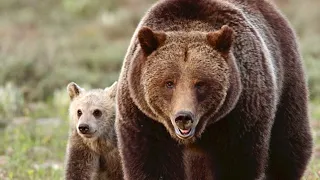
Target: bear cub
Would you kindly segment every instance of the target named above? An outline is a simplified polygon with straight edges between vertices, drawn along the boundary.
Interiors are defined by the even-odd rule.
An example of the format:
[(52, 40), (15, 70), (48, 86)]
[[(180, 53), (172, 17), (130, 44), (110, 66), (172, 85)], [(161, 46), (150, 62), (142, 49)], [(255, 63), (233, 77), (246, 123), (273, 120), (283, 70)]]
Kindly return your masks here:
[(108, 180), (115, 179), (115, 180), (122, 179), (122, 172), (119, 155), (117, 147), (117, 139), (114, 126), (115, 118), (115, 98), (117, 86), (117, 82), (110, 86), (104, 89), (95, 89), (86, 91), (75, 83), (72, 82), (68, 84), (67, 89), (71, 101), (69, 107), (70, 125), (70, 129), (68, 143), (67, 147), (66, 164), (65, 179), (70, 180), (88, 180), (97, 179), (101, 180), (108, 179)]

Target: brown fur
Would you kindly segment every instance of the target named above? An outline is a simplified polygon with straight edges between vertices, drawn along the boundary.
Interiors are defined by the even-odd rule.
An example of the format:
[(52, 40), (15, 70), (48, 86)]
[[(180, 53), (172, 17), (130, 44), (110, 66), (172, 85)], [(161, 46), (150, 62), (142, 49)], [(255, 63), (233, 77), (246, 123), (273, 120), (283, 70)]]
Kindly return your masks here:
[[(115, 115), (115, 95), (117, 86), (115, 82), (111, 87), (106, 88), (105, 90), (97, 89), (86, 91), (74, 83), (70, 83), (67, 88), (71, 101), (69, 111), (71, 122), (70, 134), (68, 142), (66, 161), (66, 166), (65, 179), (70, 180), (115, 180), (122, 179), (122, 172), (119, 154), (117, 147), (117, 141), (114, 127)], [(93, 131), (93, 134), (83, 134), (79, 129), (80, 124), (87, 124), (90, 128), (89, 132)], [(97, 110), (101, 111), (101, 114), (94, 114)], [(78, 111), (83, 112), (79, 117)]]
[[(301, 60), (294, 33), (286, 20), (273, 5), (264, 0), (163, 0), (154, 5), (142, 19), (131, 41), (120, 76), (117, 95), (118, 105), (116, 124), (119, 140), (120, 154), (122, 158), (125, 179), (264, 179), (301, 179), (311, 155), (312, 141), (307, 112), (308, 93)], [(182, 111), (190, 112), (193, 122), (194, 134), (189, 138), (180, 138), (177, 133), (176, 115)]]

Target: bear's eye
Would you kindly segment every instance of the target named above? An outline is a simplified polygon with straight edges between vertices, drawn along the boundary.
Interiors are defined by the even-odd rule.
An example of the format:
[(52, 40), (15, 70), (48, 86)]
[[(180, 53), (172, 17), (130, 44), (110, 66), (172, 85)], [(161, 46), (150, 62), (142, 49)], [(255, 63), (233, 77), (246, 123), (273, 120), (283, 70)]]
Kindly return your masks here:
[(205, 83), (203, 82), (198, 82), (193, 86), (197, 89), (200, 90), (205, 86)]
[(166, 88), (170, 89), (174, 88), (174, 84), (173, 81), (167, 81), (165, 84)]
[(82, 114), (82, 111), (80, 110), (81, 109), (77, 110), (77, 115), (79, 118)]
[(96, 118), (101, 117), (102, 113), (100, 110), (96, 109), (97, 110), (94, 110), (93, 114)]

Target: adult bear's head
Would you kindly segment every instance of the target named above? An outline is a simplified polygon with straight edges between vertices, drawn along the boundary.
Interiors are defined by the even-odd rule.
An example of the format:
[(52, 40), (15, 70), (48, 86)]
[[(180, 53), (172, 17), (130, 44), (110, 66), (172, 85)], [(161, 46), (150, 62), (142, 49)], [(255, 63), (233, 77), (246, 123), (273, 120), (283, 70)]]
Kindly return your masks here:
[(148, 116), (164, 125), (172, 137), (183, 143), (191, 143), (201, 136), (207, 125), (215, 122), (220, 119), (232, 109), (237, 101), (241, 90), (240, 81), (240, 76), (232, 52), (232, 46), (234, 38), (234, 32), (229, 26), (225, 25), (220, 29), (212, 32), (205, 33), (201, 32), (166, 32), (154, 31), (147, 27), (142, 27), (138, 32), (137, 36), (140, 49), (136, 51), (131, 62), (129, 72), (129, 82), (130, 94), (139, 109)]

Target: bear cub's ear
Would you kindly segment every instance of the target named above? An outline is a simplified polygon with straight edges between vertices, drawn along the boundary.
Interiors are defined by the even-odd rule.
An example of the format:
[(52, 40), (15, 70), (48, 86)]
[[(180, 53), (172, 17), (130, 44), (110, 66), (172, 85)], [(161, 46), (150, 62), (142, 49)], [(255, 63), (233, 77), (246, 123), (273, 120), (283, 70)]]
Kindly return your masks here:
[(227, 25), (223, 25), (219, 30), (213, 32), (209, 32), (207, 35), (207, 39), (210, 45), (220, 52), (224, 53), (228, 53), (233, 43), (234, 37), (234, 32), (232, 28)]
[(138, 39), (141, 47), (143, 51), (146, 55), (149, 55), (154, 51), (161, 45), (163, 44), (166, 39), (166, 34), (161, 32), (155, 32), (151, 29), (148, 27), (143, 27), (139, 30), (138, 35)]
[(111, 98), (115, 98), (117, 90), (117, 81), (116, 81), (109, 87), (107, 87), (103, 90), (108, 93)]
[(70, 99), (72, 100), (83, 92), (85, 91), (85, 90), (75, 83), (73, 82), (72, 82), (68, 84), (67, 89)]

